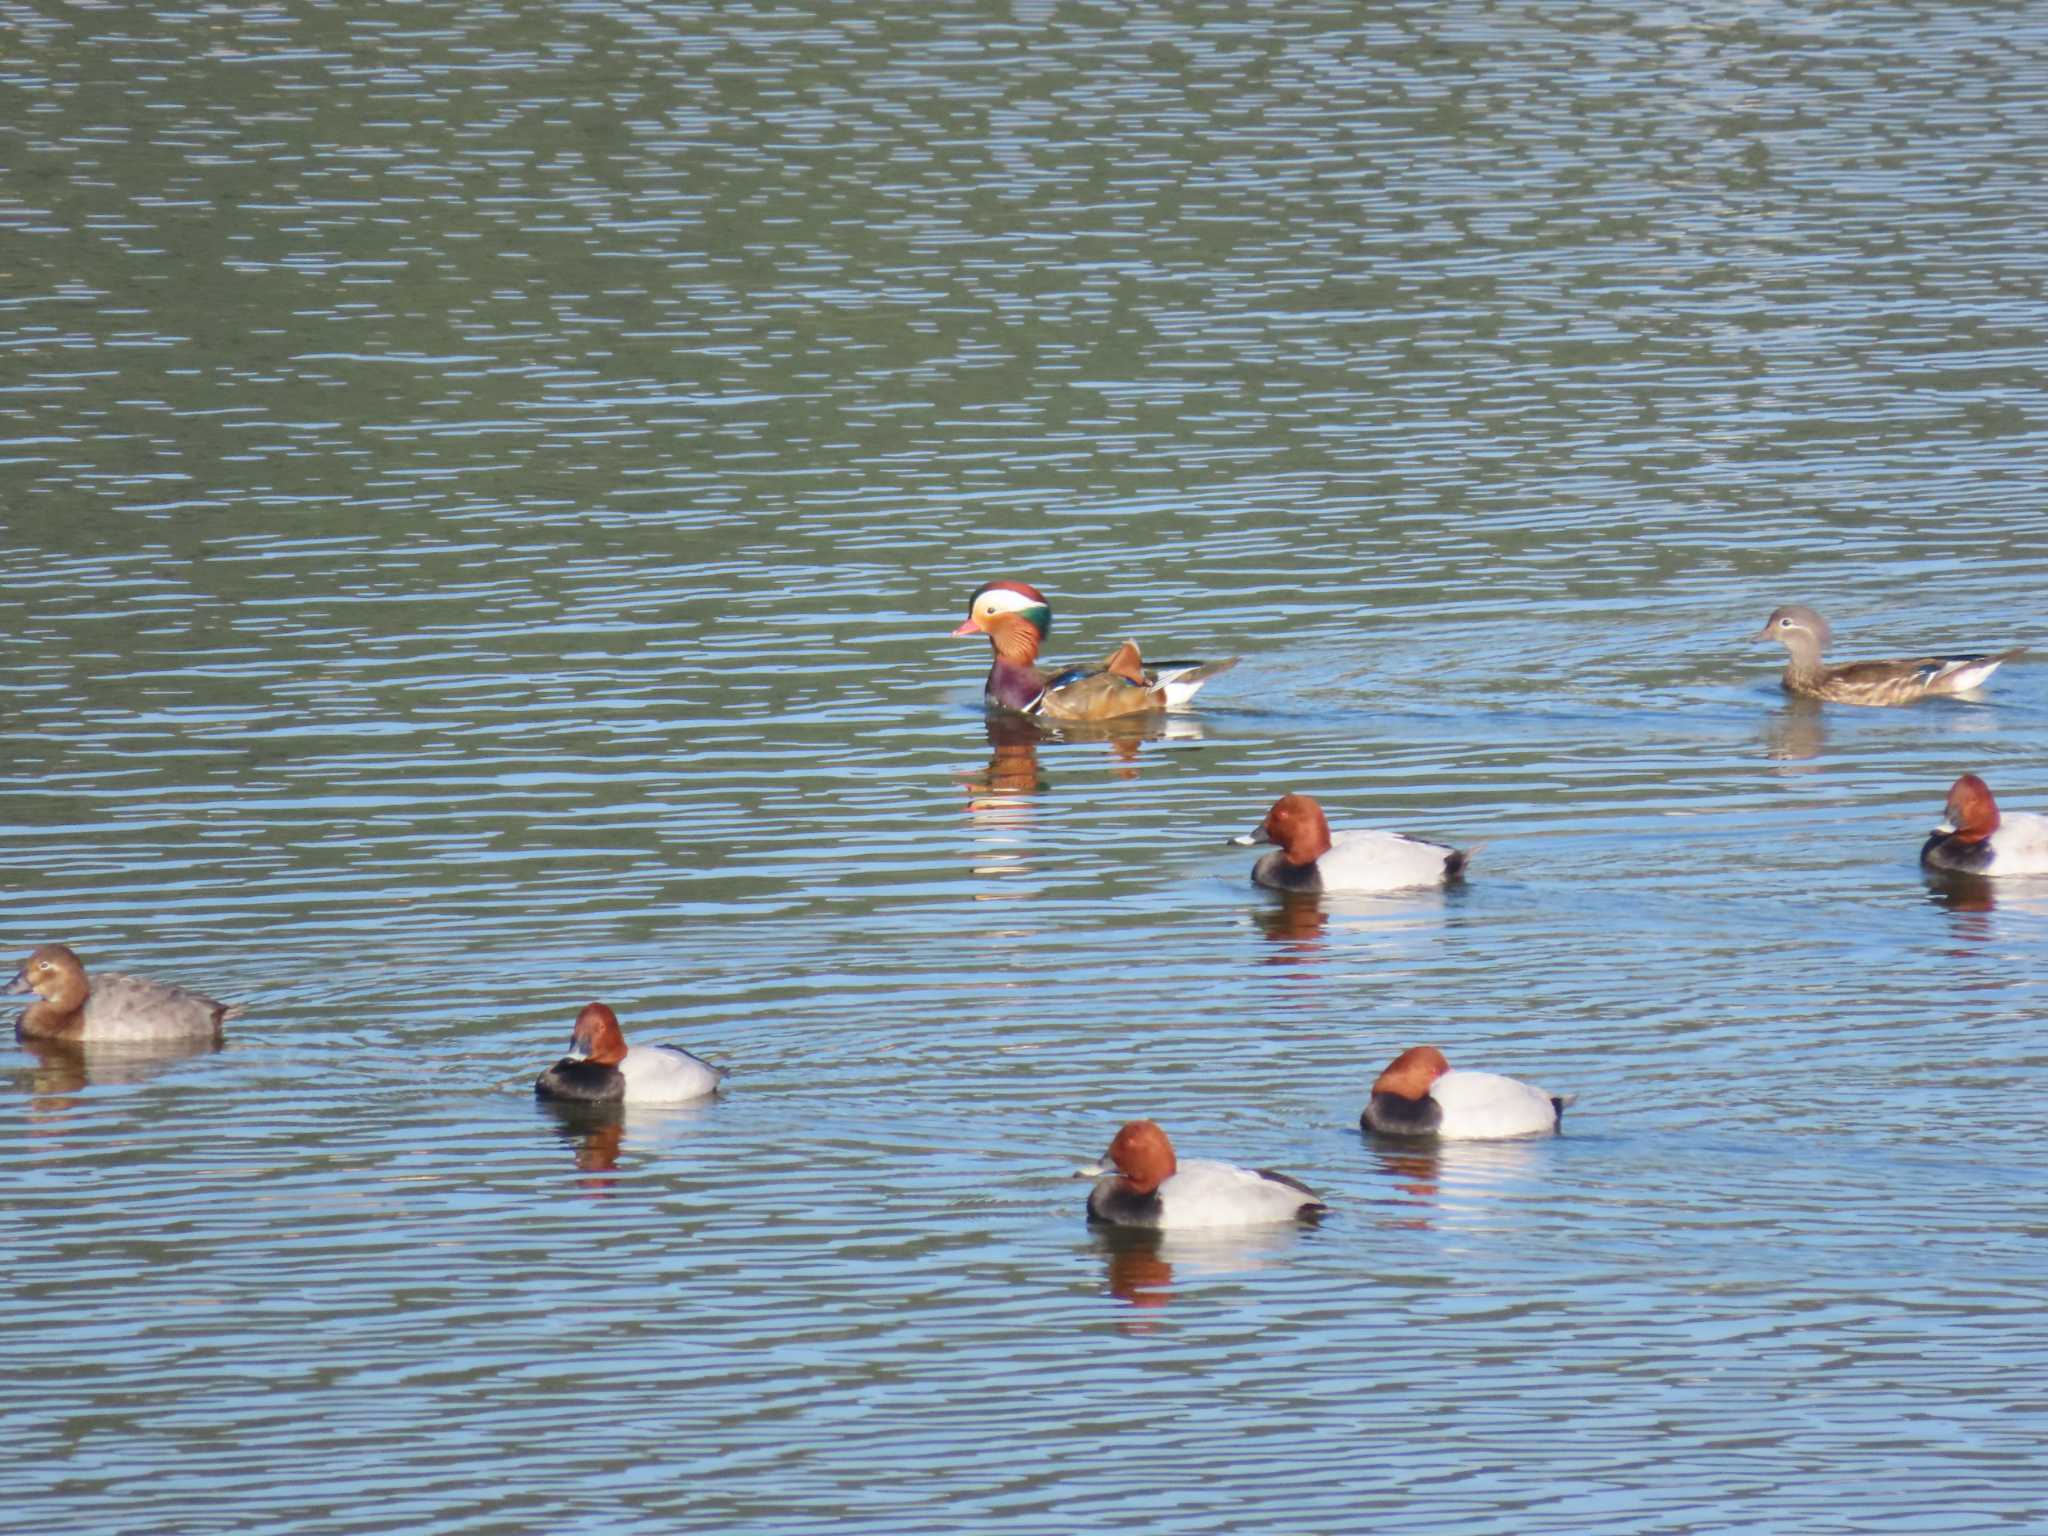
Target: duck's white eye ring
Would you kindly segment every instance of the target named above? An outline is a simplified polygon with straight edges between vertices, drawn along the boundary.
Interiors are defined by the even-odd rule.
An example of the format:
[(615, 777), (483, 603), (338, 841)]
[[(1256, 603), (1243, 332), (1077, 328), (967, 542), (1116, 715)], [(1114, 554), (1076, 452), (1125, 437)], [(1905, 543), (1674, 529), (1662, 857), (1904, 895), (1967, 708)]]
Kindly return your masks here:
[(1794, 622), (1789, 616), (1780, 618), (1779, 625), (1782, 628), (1789, 628), (1794, 627)]

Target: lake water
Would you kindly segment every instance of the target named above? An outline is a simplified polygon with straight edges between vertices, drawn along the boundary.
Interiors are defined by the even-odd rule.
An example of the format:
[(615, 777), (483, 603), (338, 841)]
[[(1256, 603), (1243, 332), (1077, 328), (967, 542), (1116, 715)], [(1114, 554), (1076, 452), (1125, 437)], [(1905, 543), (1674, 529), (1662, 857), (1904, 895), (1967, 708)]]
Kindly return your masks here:
[[(2009, 807), (2048, 810), (2048, 663), (2012, 663), (1980, 698), (1878, 712), (1788, 705), (1758, 625), (1782, 601), (1827, 612), (1843, 658), (2048, 642), (2047, 17), (1995, 4), (964, 6), (498, 6), (458, 4), (0, 8), (0, 651), (13, 719), (0, 781), (9, 962), (41, 940), (246, 1004), (222, 1052), (177, 1059), (14, 1057), (0, 1090), (7, 1503), (62, 1531), (1914, 1531), (2038, 1527), (2048, 1516), (2048, 1182), (2040, 1169), (2048, 888), (1929, 889), (1915, 855), (1957, 773), (1980, 771)], [(1001, 574), (1051, 594), (1054, 655), (1244, 656), (1168, 727), (1034, 737), (982, 717), (983, 642), (948, 639), (977, 583)], [(1133, 1244), (1090, 1232), (1072, 1170), (1143, 1113), (1194, 1154), (1289, 1170), (1333, 1207), (1317, 1230)], [(1483, 843), (1463, 889), (1288, 905), (1254, 891), (1235, 834), (1287, 788), (1316, 793), (1338, 820)], [(1355, 1128), (1373, 1074), (1421, 1042), (1581, 1097), (1552, 1142), (1398, 1151)], [(719, 1103), (578, 1126), (529, 1093), (589, 999), (734, 1070)]]

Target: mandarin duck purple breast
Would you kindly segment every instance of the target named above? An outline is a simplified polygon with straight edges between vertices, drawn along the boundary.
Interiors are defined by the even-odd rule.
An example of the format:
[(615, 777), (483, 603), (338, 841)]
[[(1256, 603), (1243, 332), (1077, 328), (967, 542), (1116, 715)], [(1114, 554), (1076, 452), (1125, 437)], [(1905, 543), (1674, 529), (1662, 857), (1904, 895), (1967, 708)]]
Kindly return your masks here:
[(1037, 657), (1053, 623), (1050, 603), (1038, 589), (1021, 581), (1001, 579), (985, 583), (972, 594), (968, 618), (952, 633), (956, 637), (984, 633), (989, 639), (995, 656), (983, 690), (988, 706), (1062, 721), (1098, 721), (1182, 707), (1207, 680), (1237, 664), (1236, 656), (1214, 663), (1174, 662), (1147, 669), (1135, 644), (1126, 639), (1096, 667), (1077, 666), (1057, 671), (1040, 666)]
[(1791, 654), (1781, 684), (1788, 693), (1834, 702), (1877, 707), (1907, 704), (1928, 696), (1959, 694), (1981, 685), (2006, 661), (2025, 653), (2025, 646), (1993, 654), (1823, 664), (1821, 657), (1832, 636), (1828, 622), (1810, 607), (1795, 603), (1774, 610), (1756, 640), (1777, 640)]

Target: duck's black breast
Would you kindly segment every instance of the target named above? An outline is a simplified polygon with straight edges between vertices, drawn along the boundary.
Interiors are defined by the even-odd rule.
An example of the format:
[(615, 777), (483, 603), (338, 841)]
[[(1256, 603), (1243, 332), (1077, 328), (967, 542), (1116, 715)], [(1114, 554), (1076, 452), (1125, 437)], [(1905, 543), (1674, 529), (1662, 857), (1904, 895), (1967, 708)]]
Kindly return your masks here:
[(1921, 863), (1929, 867), (1981, 874), (1989, 870), (1993, 857), (1993, 850), (1989, 839), (1973, 843), (1961, 841), (1953, 835), (1938, 832), (1930, 835), (1921, 852)]
[(1433, 1097), (1425, 1095), (1419, 1099), (1407, 1099), (1391, 1093), (1374, 1092), (1361, 1116), (1361, 1124), (1366, 1129), (1380, 1134), (1403, 1136), (1428, 1136), (1437, 1134), (1442, 1120), (1442, 1108)]
[(1281, 850), (1276, 849), (1262, 856), (1255, 864), (1252, 877), (1255, 883), (1272, 889), (1303, 892), (1320, 892), (1323, 888), (1323, 880), (1316, 862), (1300, 865), (1290, 863)]
[(1163, 1216), (1163, 1203), (1156, 1192), (1140, 1196), (1126, 1187), (1121, 1179), (1105, 1179), (1097, 1182), (1090, 1194), (1088, 1208), (1090, 1220), (1131, 1227), (1159, 1227)]
[(591, 1061), (565, 1058), (541, 1074), (535, 1085), (535, 1093), (541, 1097), (587, 1103), (619, 1102), (623, 1097), (625, 1084), (624, 1075), (615, 1067)]

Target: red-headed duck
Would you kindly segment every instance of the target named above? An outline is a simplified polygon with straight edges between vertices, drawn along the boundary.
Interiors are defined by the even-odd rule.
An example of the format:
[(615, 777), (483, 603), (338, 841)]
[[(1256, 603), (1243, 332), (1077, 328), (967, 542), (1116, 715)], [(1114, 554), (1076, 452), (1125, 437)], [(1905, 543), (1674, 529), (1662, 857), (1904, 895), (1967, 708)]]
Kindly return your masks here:
[(1452, 1070), (1442, 1052), (1433, 1046), (1418, 1046), (1402, 1052), (1377, 1078), (1360, 1122), (1364, 1129), (1387, 1135), (1479, 1140), (1554, 1134), (1564, 1111), (1576, 1095), (1554, 1095), (1534, 1086), (1499, 1074)]
[(2001, 664), (2024, 653), (2025, 646), (1990, 655), (1874, 661), (1824, 665), (1820, 657), (1832, 638), (1829, 623), (1810, 607), (1793, 603), (1773, 611), (1756, 640), (1777, 640), (1791, 654), (1781, 684), (1788, 693), (1830, 701), (1869, 706), (1905, 705), (1927, 696), (1959, 694), (1985, 683)]
[(986, 704), (1054, 720), (1097, 721), (1180, 707), (1189, 701), (1205, 681), (1236, 664), (1237, 656), (1215, 663), (1174, 662), (1147, 669), (1134, 642), (1125, 639), (1096, 669), (1079, 666), (1057, 672), (1038, 666), (1038, 652), (1050, 631), (1052, 616), (1049, 602), (1037, 588), (1020, 581), (1001, 579), (985, 583), (971, 595), (969, 617), (952, 633), (956, 637), (985, 633), (991, 643), (995, 659), (984, 686)]
[(78, 955), (65, 945), (53, 943), (36, 947), (6, 990), (9, 994), (34, 993), (38, 999), (20, 1014), (15, 1030), (22, 1039), (83, 1042), (218, 1041), (223, 1023), (244, 1011), (179, 986), (121, 974), (101, 974), (89, 980)]
[(1270, 843), (1278, 846), (1255, 863), (1251, 878), (1260, 885), (1286, 891), (1372, 892), (1441, 884), (1462, 878), (1471, 854), (1448, 845), (1389, 832), (1370, 830), (1342, 830), (1333, 834), (1319, 803), (1304, 794), (1288, 793), (1275, 802), (1260, 826), (1229, 841), (1242, 846)]
[(710, 1065), (686, 1050), (671, 1046), (627, 1046), (614, 1010), (596, 1001), (585, 1006), (576, 1020), (568, 1055), (540, 1075), (534, 1088), (538, 1096), (560, 1100), (602, 1104), (633, 1103), (680, 1103), (714, 1094), (728, 1070)]
[(1179, 1229), (1250, 1226), (1319, 1217), (1327, 1209), (1311, 1189), (1284, 1175), (1207, 1160), (1178, 1161), (1167, 1134), (1152, 1120), (1135, 1120), (1121, 1127), (1099, 1164), (1078, 1170), (1076, 1175), (1097, 1180), (1088, 1198), (1089, 1219), (1120, 1226), (1156, 1229)]
[(2026, 812), (2001, 813), (1984, 779), (1967, 772), (1956, 780), (1947, 797), (1944, 822), (1936, 827), (1921, 850), (1921, 862), (1929, 867), (1988, 876), (2048, 875), (2048, 816)]

